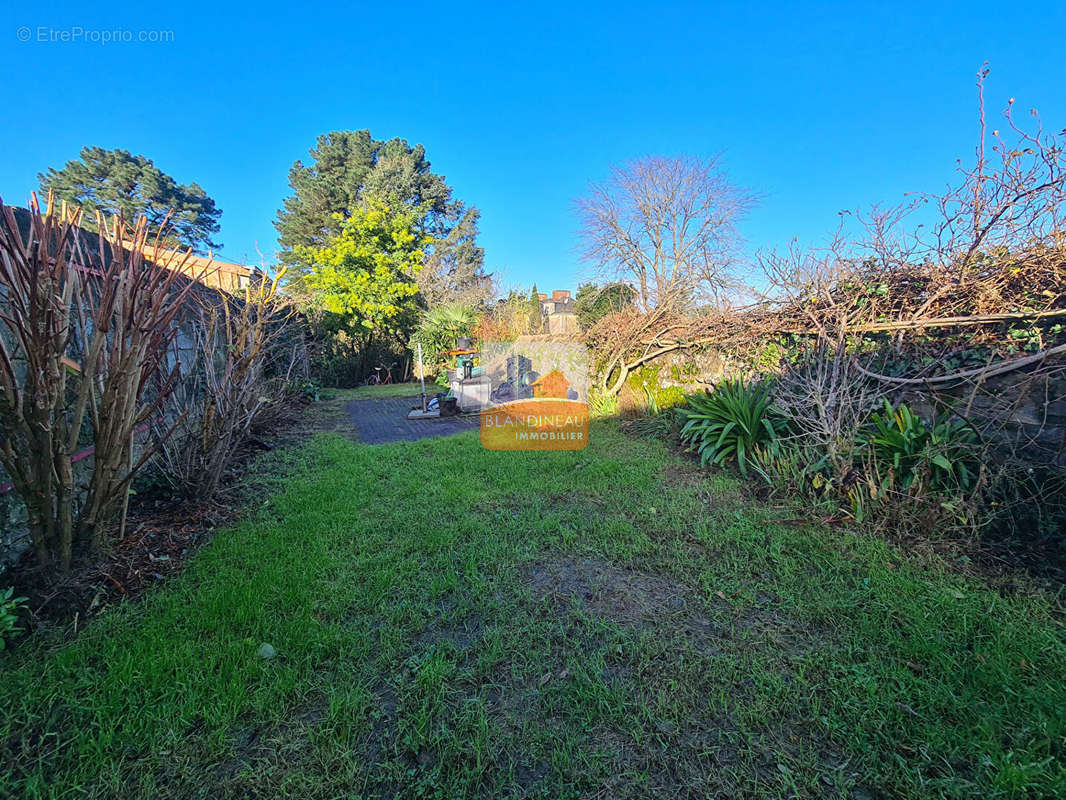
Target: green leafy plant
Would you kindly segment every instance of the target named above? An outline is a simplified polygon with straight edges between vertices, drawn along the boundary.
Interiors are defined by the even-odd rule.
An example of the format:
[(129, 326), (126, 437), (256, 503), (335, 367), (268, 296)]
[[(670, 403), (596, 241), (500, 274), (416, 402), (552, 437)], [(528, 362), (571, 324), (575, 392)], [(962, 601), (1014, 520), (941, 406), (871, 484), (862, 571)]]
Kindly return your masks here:
[(14, 633), (23, 630), (18, 625), (20, 610), (27, 601), (27, 597), (13, 597), (14, 589), (10, 587), (0, 594), (0, 650), (4, 650), (8, 638)]
[(290, 391), (297, 396), (301, 396), (305, 399), (311, 402), (318, 402), (322, 397), (322, 387), (319, 381), (311, 378), (307, 378), (294, 382), (290, 387)]
[(742, 475), (747, 476), (747, 466), (751, 458), (776, 449), (776, 443), (784, 429), (783, 422), (773, 409), (770, 384), (766, 382), (748, 384), (740, 379), (730, 379), (719, 385), (713, 393), (687, 396), (688, 407), (677, 410), (683, 422), (680, 436), (692, 451), (698, 452), (702, 464), (723, 464), (734, 459)]
[(661, 408), (657, 399), (654, 391), (647, 387), (645, 387), (645, 392), (647, 400), (647, 408), (649, 416), (654, 417), (658, 416), (661, 412)]
[(879, 484), (884, 488), (907, 492), (919, 482), (924, 489), (937, 494), (968, 492), (975, 486), (979, 467), (972, 447), (977, 443), (977, 436), (971, 426), (961, 420), (947, 419), (928, 424), (907, 405), (902, 404), (895, 408), (885, 399), (883, 412), (873, 414), (865, 443), (872, 453)]
[(455, 348), (457, 337), (471, 336), (477, 320), (477, 315), (474, 309), (460, 303), (449, 303), (431, 309), (423, 314), (409, 345), (413, 352), (421, 342), (423, 350), (423, 364), (428, 374), (440, 372), (444, 368), (446, 351)]
[(416, 310), (417, 285), (413, 277), (420, 271), (430, 239), (418, 230), (414, 214), (406, 208), (396, 209), (383, 199), (373, 197), (351, 211), (347, 218), (337, 214), (340, 232), (320, 247), (301, 247), (296, 250), (312, 267), (301, 283), (310, 294), (310, 303), (316, 312), (334, 315), (345, 330), (365, 340), (374, 335), (398, 334), (406, 328), (408, 320)]
[(609, 395), (605, 393), (597, 391), (593, 391), (589, 393), (588, 403), (589, 403), (590, 416), (597, 419), (609, 417), (613, 417), (618, 415), (618, 399), (616, 395)]
[(977, 484), (981, 463), (975, 449), (979, 443), (979, 438), (973, 427), (963, 420), (955, 419), (938, 420), (933, 424), (929, 441), (931, 461), (936, 468), (934, 488), (948, 489), (951, 485), (965, 492), (971, 492)]
[(786, 353), (785, 349), (778, 343), (772, 341), (764, 344), (758, 352), (755, 362), (756, 370), (763, 373), (774, 371), (778, 369), (780, 364)]

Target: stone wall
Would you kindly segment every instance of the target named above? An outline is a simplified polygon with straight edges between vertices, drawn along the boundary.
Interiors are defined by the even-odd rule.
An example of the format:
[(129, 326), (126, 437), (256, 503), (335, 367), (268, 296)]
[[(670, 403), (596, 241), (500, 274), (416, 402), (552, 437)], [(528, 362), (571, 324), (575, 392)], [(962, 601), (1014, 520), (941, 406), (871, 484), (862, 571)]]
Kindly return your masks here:
[(903, 398), (924, 416), (933, 415), (936, 406), (949, 408), (978, 425), (984, 435), (996, 443), (1004, 453), (1013, 452), (1035, 466), (1054, 466), (1066, 468), (1066, 365), (1056, 371), (1034, 374), (1022, 370), (993, 377), (977, 386), (965, 384), (939, 390), (933, 396), (913, 391), (904, 393)]
[[(1034, 465), (1066, 467), (1066, 361), (1051, 369), (1046, 366), (1038, 375), (1022, 370), (993, 377), (976, 387), (965, 383), (938, 389), (935, 394), (913, 390), (900, 392), (898, 396), (926, 418), (949, 407), (979, 425), (983, 434), (1002, 446), (1004, 452), (1015, 451)], [(666, 387), (677, 387), (688, 393), (709, 389), (726, 377), (737, 373), (745, 366), (714, 350), (691, 350), (670, 353), (654, 361), (659, 384)], [(750, 355), (755, 362), (762, 358), (768, 371), (772, 371), (774, 354), (763, 350)], [(623, 398), (623, 403), (639, 403), (642, 399), (634, 393), (633, 397)]]

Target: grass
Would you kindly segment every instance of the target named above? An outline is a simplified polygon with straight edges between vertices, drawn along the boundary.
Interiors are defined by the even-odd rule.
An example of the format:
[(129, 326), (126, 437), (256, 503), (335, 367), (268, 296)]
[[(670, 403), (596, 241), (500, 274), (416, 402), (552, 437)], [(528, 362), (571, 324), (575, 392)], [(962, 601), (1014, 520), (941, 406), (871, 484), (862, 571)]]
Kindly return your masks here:
[[(38, 640), (0, 657), (1, 794), (20, 797), (552, 798), (930, 796), (1007, 797), (1066, 796), (1063, 743), (1066, 732), (1066, 643), (1056, 598), (1037, 594), (1003, 596), (936, 563), (913, 561), (875, 538), (785, 522), (796, 514), (751, 502), (728, 475), (702, 473), (657, 442), (626, 437), (613, 422), (595, 423), (588, 451), (508, 454), (481, 450), (476, 434), (369, 447), (324, 434), (290, 457), (286, 486), (245, 523), (219, 533), (182, 574), (140, 602), (107, 610), (69, 643)], [(272, 661), (256, 655), (264, 641), (277, 649)]]
[[(362, 386), (345, 390), (325, 390), (325, 392), (335, 393), (343, 396), (350, 400), (377, 398), (400, 397), (413, 397), (421, 394), (421, 384), (417, 382), (393, 383), (376, 386)], [(442, 390), (433, 382), (427, 382), (426, 387), (427, 396), (431, 396)]]

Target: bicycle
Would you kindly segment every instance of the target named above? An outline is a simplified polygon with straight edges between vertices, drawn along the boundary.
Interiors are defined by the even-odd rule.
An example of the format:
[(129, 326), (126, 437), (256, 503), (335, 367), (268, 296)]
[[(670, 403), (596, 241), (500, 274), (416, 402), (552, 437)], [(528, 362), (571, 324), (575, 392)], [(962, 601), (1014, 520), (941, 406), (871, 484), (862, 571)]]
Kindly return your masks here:
[[(391, 371), (396, 365), (394, 361), (390, 366), (380, 365), (374, 368), (375, 374), (370, 376), (367, 380), (367, 385), (384, 385), (393, 383)], [(384, 370), (384, 376), (381, 375)]]

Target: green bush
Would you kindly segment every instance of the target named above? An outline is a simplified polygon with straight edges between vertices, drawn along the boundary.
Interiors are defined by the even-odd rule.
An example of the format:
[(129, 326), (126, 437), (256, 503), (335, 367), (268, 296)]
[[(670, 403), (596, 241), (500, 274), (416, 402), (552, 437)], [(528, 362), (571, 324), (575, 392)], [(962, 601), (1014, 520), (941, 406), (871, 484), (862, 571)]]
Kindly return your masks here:
[(472, 307), (459, 303), (450, 303), (433, 308), (424, 313), (412, 338), (409, 347), (414, 352), (419, 342), (423, 349), (423, 363), (427, 374), (438, 374), (444, 369), (446, 360), (446, 351), (455, 349), (457, 337), (470, 337), (477, 321), (477, 314)]
[(770, 383), (764, 382), (748, 384), (739, 378), (723, 381), (711, 394), (691, 395), (687, 397), (688, 407), (677, 411), (683, 423), (680, 435), (691, 451), (698, 452), (702, 464), (721, 464), (735, 460), (742, 475), (747, 476), (748, 460), (775, 449), (784, 428), (783, 422), (773, 408)]
[(18, 624), (20, 607), (28, 600), (24, 597), (13, 597), (14, 587), (10, 587), (0, 595), (0, 650), (5, 649), (7, 640), (12, 634), (21, 630)]
[(943, 420), (928, 424), (904, 403), (895, 408), (885, 399), (883, 412), (873, 414), (863, 444), (872, 451), (880, 483), (887, 488), (909, 491), (918, 481), (923, 488), (935, 493), (969, 492), (976, 483), (978, 467), (972, 448), (977, 442), (977, 435), (970, 426), (959, 420)]

